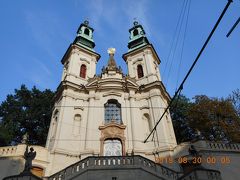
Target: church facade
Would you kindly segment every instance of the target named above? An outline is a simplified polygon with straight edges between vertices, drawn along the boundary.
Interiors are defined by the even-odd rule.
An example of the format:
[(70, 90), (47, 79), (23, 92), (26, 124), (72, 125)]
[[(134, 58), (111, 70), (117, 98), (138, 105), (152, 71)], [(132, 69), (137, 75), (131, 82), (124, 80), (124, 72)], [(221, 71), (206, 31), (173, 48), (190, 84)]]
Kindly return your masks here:
[[(63, 70), (61, 81), (58, 87), (47, 140), (46, 147), (34, 146), (38, 156), (33, 160), (33, 173), (41, 178), (50, 179), (94, 179), (98, 178), (103, 179), (107, 177), (113, 180), (120, 179), (190, 179), (196, 176), (205, 179), (221, 179), (222, 167), (219, 160), (217, 169), (215, 166), (209, 167), (209, 163), (202, 163), (192, 164), (194, 157), (189, 155), (188, 148), (192, 143), (177, 145), (171, 118), (169, 111), (163, 118), (152, 135), (146, 143), (143, 142), (152, 130), (167, 106), (170, 98), (162, 82), (159, 67), (161, 61), (152, 44), (148, 41), (144, 29), (138, 22), (134, 22), (133, 27), (129, 29), (130, 37), (128, 45), (128, 51), (122, 56), (128, 67), (127, 76), (123, 73), (114, 57), (115, 48), (108, 48), (109, 59), (107, 65), (103, 68), (100, 76), (96, 76), (96, 65), (101, 56), (94, 50), (95, 44), (93, 37), (94, 28), (88, 26), (90, 22), (86, 21), (80, 25), (75, 39), (62, 58)], [(2, 177), (19, 174), (23, 168), (24, 161), (22, 157), (26, 144), (10, 147), (0, 147), (0, 171)], [(206, 159), (211, 156), (226, 157), (226, 162), (229, 158), (228, 154), (234, 157), (240, 152), (240, 145), (236, 144), (229, 146), (197, 140), (194, 144), (198, 152), (202, 152), (201, 160)], [(237, 159), (233, 158), (233, 165), (237, 164)]]
[[(130, 39), (128, 46), (129, 50), (123, 56), (128, 68), (128, 75), (124, 75), (121, 69), (114, 58), (115, 48), (108, 49), (109, 57), (108, 64), (102, 68), (101, 76), (96, 76), (96, 65), (100, 57), (93, 49), (95, 45), (92, 38), (93, 30), (86, 20), (79, 28), (74, 43), (70, 45), (61, 62), (64, 67), (62, 79), (57, 91), (51, 125), (49, 130), (48, 139), (46, 147), (52, 153), (56, 160), (56, 164), (61, 164), (57, 161), (64, 161), (69, 154), (80, 156), (83, 158), (90, 156), (124, 156), (132, 153), (144, 156), (154, 161), (153, 152), (162, 151), (168, 152), (176, 146), (176, 141), (170, 115), (169, 113), (159, 125), (151, 141), (147, 143), (143, 143), (149, 133), (167, 105), (170, 98), (161, 81), (159, 69), (160, 60), (152, 45), (149, 43), (142, 26), (135, 22), (133, 28), (129, 29)], [(52, 173), (63, 168), (55, 166), (51, 171)]]

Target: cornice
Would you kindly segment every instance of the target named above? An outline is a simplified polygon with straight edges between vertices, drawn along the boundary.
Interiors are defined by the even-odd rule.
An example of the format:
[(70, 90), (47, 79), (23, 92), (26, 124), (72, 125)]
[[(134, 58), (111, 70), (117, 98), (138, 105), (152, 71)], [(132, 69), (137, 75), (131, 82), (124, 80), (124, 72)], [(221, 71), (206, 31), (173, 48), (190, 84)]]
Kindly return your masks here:
[(71, 54), (71, 53), (75, 53), (77, 52), (74, 50), (78, 49), (76, 50), (81, 51), (90, 55), (91, 56), (97, 57), (96, 58), (97, 62), (100, 58), (101, 57), (100, 54), (97, 53), (89, 50), (88, 49), (78, 45), (71, 43), (73, 44), (70, 44), (67, 50), (63, 56), (61, 60), (61, 63), (64, 64), (65, 62)]
[[(56, 101), (60, 98), (62, 97), (60, 96), (69, 96), (74, 98), (78, 98), (79, 99), (80, 95), (79, 97), (75, 95), (72, 95), (72, 96), (69, 94), (63, 94), (63, 91), (67, 89), (71, 89), (75, 91), (82, 92), (85, 94), (88, 94), (88, 92), (85, 87), (84, 85), (81, 85), (73, 83), (69, 81), (61, 81), (61, 82), (58, 87), (54, 99)], [(85, 98), (80, 98), (80, 99), (84, 99)]]
[(122, 57), (125, 61), (126, 62), (128, 58), (140, 53), (143, 53), (143, 55), (145, 54), (149, 54), (153, 53), (152, 54), (155, 58), (153, 59), (156, 59), (159, 65), (161, 62), (161, 61), (156, 51), (155, 50), (153, 45), (151, 44), (147, 44), (147, 45), (140, 47), (132, 51), (126, 53), (122, 55)]
[(163, 81), (157, 81), (147, 84), (143, 85), (142, 84), (139, 88), (138, 92), (150, 92), (148, 91), (155, 88), (160, 89), (161, 93), (168, 102), (169, 102), (171, 98), (167, 91), (166, 90), (162, 82)]

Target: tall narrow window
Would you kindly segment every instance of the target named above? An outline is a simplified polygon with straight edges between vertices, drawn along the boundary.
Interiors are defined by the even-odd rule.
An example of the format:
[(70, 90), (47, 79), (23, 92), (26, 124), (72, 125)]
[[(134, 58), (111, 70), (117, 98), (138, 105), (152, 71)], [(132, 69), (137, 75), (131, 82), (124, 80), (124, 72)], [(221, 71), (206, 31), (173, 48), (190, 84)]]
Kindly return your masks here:
[(140, 78), (144, 76), (143, 71), (142, 65), (138, 65), (137, 68), (138, 79), (139, 78)]
[(89, 36), (90, 31), (88, 31), (90, 30), (86, 28), (84, 31), (84, 35), (85, 34)]
[(80, 72), (80, 77), (85, 78), (86, 78), (86, 65), (82, 64), (84, 65), (81, 65)]
[(111, 99), (112, 100), (107, 100), (109, 101), (105, 104), (104, 108), (105, 106), (105, 124), (110, 123), (112, 121), (113, 121), (119, 124), (122, 124), (121, 113), (121, 106), (118, 102), (117, 100)]
[(139, 33), (137, 29), (136, 28), (133, 32), (133, 36), (137, 36)]

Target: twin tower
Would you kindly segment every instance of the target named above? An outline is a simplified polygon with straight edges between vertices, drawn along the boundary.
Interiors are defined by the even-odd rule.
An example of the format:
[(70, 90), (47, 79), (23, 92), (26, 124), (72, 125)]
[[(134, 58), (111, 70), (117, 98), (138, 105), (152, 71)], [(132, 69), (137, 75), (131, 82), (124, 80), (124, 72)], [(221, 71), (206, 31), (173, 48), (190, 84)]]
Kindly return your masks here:
[(154, 161), (160, 153), (163, 156), (170, 156), (176, 144), (175, 136), (169, 111), (159, 124), (147, 143), (142, 143), (146, 138), (166, 108), (170, 98), (162, 82), (159, 70), (160, 60), (152, 44), (149, 43), (143, 28), (138, 22), (134, 22), (133, 27), (129, 29), (130, 37), (128, 44), (128, 52), (122, 56), (127, 64), (128, 70), (128, 74), (124, 75), (120, 67), (118, 67), (114, 58), (115, 48), (108, 49), (109, 57), (108, 64), (103, 68), (100, 76), (96, 76), (96, 65), (101, 56), (94, 51), (95, 43), (93, 39), (94, 28), (90, 27), (88, 21), (84, 21), (77, 30), (77, 36), (64, 55), (61, 61), (63, 65), (63, 70), (61, 82), (57, 89), (54, 107), (46, 145), (51, 161), (47, 170), (47, 174), (52, 174), (79, 160), (89, 156), (124, 156), (132, 154), (144, 156)]

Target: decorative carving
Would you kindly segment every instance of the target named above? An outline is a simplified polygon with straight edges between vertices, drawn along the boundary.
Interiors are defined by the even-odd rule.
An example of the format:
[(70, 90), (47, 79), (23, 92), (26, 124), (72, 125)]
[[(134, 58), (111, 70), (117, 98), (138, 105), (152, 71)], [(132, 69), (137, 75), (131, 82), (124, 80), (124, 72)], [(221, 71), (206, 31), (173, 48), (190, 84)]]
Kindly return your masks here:
[(112, 96), (116, 96), (121, 97), (123, 95), (120, 93), (115, 92), (111, 91), (113, 92), (108, 92), (103, 94), (103, 97)]
[(80, 58), (80, 62), (81, 61), (85, 62), (89, 64), (91, 63), (85, 58)]
[(125, 139), (126, 139), (124, 135), (124, 131), (126, 127), (126, 126), (122, 124), (118, 124), (113, 121), (108, 124), (101, 126), (99, 126), (99, 130), (101, 131), (100, 144), (100, 155), (103, 155), (104, 141), (108, 139), (119, 139), (121, 141), (122, 145), (122, 154), (125, 155), (126, 155), (125, 148)]
[(145, 105), (145, 106), (140, 107), (139, 109), (141, 110), (146, 109), (150, 109), (150, 107)]
[(137, 63), (143, 65), (144, 63), (143, 64), (143, 59), (141, 58), (139, 58), (133, 61), (133, 65)]
[(80, 106), (74, 106), (74, 110), (79, 109), (83, 111), (84, 109), (84, 107)]

